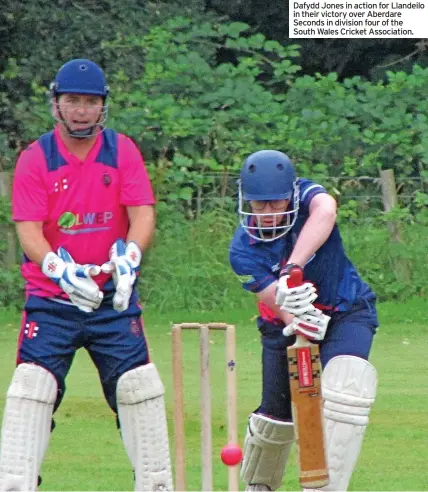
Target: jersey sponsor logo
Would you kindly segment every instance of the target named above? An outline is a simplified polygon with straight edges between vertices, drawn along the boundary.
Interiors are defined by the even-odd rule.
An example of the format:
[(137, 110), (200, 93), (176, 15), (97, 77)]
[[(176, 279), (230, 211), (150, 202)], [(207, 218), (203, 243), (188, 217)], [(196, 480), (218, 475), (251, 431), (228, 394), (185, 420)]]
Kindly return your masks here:
[(76, 234), (93, 232), (97, 232), (101, 230), (108, 230), (112, 226), (108, 225), (115, 215), (110, 211), (105, 211), (103, 212), (86, 212), (82, 213), (64, 212), (59, 218), (57, 223), (60, 228), (60, 231), (67, 234)]
[(274, 273), (280, 270), (281, 267), (280, 263), (277, 263), (271, 267), (271, 271)]

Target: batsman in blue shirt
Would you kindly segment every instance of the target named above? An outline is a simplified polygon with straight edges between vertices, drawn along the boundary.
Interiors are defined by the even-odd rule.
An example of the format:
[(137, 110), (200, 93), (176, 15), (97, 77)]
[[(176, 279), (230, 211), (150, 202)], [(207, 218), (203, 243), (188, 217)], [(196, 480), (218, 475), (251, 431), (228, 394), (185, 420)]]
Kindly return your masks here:
[[(321, 490), (346, 491), (358, 458), (377, 387), (377, 372), (368, 359), (374, 335), (378, 325), (375, 294), (361, 278), (353, 264), (346, 255), (336, 221), (336, 203), (324, 187), (307, 179), (297, 178), (294, 167), (288, 156), (276, 150), (261, 150), (250, 155), (244, 162), (239, 182), (239, 208), (240, 224), (235, 233), (230, 248), (230, 262), (233, 270), (239, 276), (244, 289), (257, 295), (259, 312), (257, 322), (262, 344), (262, 390), (261, 405), (250, 415), (245, 441), (241, 477), (249, 491), (266, 491), (278, 489), (281, 485), (289, 453), (295, 437), (292, 419), (286, 348), (294, 343), (297, 333), (319, 344), (323, 368), (322, 385), (324, 404), (324, 422), (330, 483)], [(297, 288), (288, 284), (290, 270), (297, 266), (303, 270), (304, 283)]]

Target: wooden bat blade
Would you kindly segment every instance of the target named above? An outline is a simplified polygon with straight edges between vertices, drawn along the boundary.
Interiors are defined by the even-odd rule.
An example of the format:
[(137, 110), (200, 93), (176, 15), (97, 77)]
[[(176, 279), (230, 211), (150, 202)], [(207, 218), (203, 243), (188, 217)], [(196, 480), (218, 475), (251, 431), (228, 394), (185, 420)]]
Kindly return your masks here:
[(293, 346), (287, 348), (293, 419), (295, 425), (296, 443), (298, 457), (300, 485), (305, 488), (318, 488), (329, 484), (327, 463), (324, 440), (323, 417), (323, 406), (321, 390), (321, 364), (318, 346), (310, 343), (304, 337), (298, 336), (296, 342)]

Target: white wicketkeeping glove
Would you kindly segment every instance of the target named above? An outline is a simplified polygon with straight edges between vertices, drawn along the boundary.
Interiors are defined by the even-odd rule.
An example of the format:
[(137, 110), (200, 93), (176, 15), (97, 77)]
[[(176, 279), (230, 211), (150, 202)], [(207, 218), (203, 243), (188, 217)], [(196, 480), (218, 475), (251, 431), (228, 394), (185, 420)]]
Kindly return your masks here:
[(69, 297), (71, 302), (84, 312), (91, 312), (99, 307), (103, 299), (103, 295), (98, 286), (92, 278), (101, 272), (101, 268), (97, 265), (89, 264), (84, 265), (76, 264), (70, 254), (64, 248), (60, 247), (57, 254), (50, 252), (46, 254), (41, 266), (42, 272), (48, 277), (58, 284)]
[(324, 314), (318, 309), (314, 308), (314, 312), (310, 314), (304, 314), (298, 317), (296, 316), (290, 324), (283, 329), (284, 336), (299, 335), (304, 335), (307, 339), (319, 341), (324, 339), (330, 318), (330, 317)]
[(103, 264), (101, 268), (104, 273), (112, 274), (116, 289), (116, 292), (113, 298), (113, 305), (114, 309), (120, 312), (125, 311), (129, 307), (129, 302), (140, 266), (142, 256), (142, 252), (136, 243), (131, 241), (126, 245), (124, 239), (117, 239), (110, 250), (110, 261)]
[(279, 308), (297, 316), (305, 313), (309, 313), (315, 309), (312, 304), (317, 297), (316, 289), (311, 282), (305, 282), (301, 285), (296, 287), (291, 287), (286, 283), (290, 277), (286, 275), (280, 277), (277, 286), (275, 303), (281, 307)]

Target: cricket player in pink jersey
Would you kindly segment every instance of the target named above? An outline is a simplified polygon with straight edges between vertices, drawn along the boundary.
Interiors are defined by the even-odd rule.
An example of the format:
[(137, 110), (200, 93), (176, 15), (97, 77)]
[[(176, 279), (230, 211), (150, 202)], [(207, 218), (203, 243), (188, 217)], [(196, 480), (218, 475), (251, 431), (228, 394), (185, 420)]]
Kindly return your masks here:
[(136, 286), (142, 254), (150, 244), (155, 226), (154, 197), (140, 151), (128, 137), (106, 128), (108, 88), (103, 70), (91, 60), (74, 59), (61, 66), (51, 87), (52, 112), (57, 124), (54, 130), (42, 136), (20, 154), (16, 167), (13, 186), (12, 212), (24, 255), (22, 269), (27, 295), (17, 355), (17, 366), (7, 393), (1, 436), (0, 471), (0, 491), (35, 491), (40, 480), (39, 473), (53, 426), (53, 414), (61, 403), (65, 390), (65, 380), (76, 351), (84, 346), (97, 368), (107, 402), (116, 415), (125, 447), (134, 471), (136, 490), (172, 490), (167, 426), (164, 401), (164, 388), (155, 365), (151, 362), (143, 328)]

